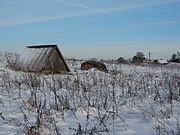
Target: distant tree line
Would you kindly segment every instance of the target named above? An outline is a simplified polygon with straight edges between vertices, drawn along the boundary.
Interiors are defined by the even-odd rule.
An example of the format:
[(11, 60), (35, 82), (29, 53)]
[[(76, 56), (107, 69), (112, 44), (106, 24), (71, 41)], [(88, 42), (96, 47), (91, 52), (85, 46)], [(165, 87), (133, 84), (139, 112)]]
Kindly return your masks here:
[[(143, 52), (136, 52), (136, 55), (132, 57), (134, 58), (127, 60), (124, 59), (124, 57), (119, 57), (117, 60), (118, 63), (130, 63), (128, 62), (136, 63), (151, 62), (152, 62), (151, 58), (151, 54), (149, 51), (149, 58), (146, 58)], [(167, 62), (170, 61), (168, 62), (173, 62), (180, 63), (180, 53), (179, 52), (172, 54), (172, 55), (170, 60), (166, 60)], [(158, 60), (159, 59), (155, 60), (154, 59), (154, 63), (159, 63), (157, 62)], [(161, 60), (162, 62), (162, 59)]]
[(170, 60), (170, 62), (173, 62), (180, 63), (180, 53), (178, 51), (177, 54), (172, 54), (172, 56)]

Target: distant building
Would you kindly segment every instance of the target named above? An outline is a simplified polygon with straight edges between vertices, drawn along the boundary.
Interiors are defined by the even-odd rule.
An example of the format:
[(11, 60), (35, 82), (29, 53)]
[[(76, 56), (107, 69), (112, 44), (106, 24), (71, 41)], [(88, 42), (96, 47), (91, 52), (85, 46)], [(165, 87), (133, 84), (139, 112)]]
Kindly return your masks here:
[(154, 60), (154, 63), (158, 64), (167, 65), (168, 63), (168, 61), (167, 60), (159, 59), (158, 60)]
[(98, 61), (98, 59), (96, 58), (91, 58), (92, 61)]
[(59, 73), (70, 72), (70, 70), (59, 49), (57, 45), (40, 45), (36, 46), (27, 46), (23, 52), (19, 57), (17, 60), (15, 68), (17, 70), (29, 72), (46, 73)]

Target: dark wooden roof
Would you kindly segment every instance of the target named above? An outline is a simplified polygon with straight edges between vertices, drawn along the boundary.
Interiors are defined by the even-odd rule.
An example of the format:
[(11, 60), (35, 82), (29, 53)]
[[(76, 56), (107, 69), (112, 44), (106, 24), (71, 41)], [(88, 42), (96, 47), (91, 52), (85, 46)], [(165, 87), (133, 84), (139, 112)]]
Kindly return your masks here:
[(35, 45), (31, 46), (25, 46), (28, 48), (48, 48), (57, 47), (57, 45)]

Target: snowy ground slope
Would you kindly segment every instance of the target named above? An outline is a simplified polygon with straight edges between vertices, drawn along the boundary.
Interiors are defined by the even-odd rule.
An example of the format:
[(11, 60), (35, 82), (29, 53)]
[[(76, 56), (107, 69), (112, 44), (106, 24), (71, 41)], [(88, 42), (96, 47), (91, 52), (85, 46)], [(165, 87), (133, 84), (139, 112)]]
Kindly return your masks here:
[(37, 135), (35, 134), (44, 135), (96, 135), (100, 134), (105, 135), (149, 135), (176, 135), (180, 134), (180, 123), (179, 119), (180, 109), (180, 65), (170, 66), (144, 66), (121, 64), (109, 64), (105, 63), (110, 71), (109, 73), (105, 73), (92, 69), (88, 71), (80, 71), (80, 65), (81, 61), (67, 61), (72, 73), (67, 75), (40, 75), (32, 73), (16, 72), (5, 68), (2, 60), (0, 69), (0, 135), (24, 135), (28, 134)]

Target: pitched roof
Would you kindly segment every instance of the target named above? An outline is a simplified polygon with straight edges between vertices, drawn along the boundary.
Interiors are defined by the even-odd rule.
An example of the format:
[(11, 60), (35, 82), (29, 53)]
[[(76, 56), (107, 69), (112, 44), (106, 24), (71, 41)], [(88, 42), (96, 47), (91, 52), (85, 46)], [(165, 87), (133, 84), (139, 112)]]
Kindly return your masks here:
[(58, 45), (40, 45), (36, 46), (27, 46), (20, 56), (17, 61), (16, 67), (20, 69), (20, 70), (29, 71), (33, 71), (37, 72), (41, 71), (46, 64), (48, 58), (52, 53), (54, 49), (56, 49), (61, 58), (63, 62), (66, 67), (67, 71), (70, 71), (60, 51), (57, 46)]

